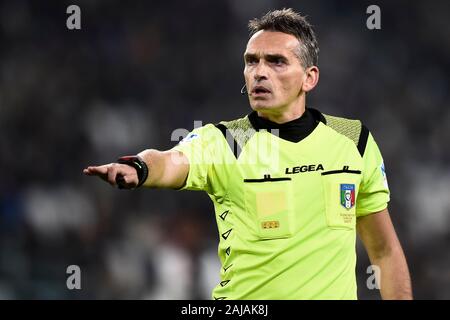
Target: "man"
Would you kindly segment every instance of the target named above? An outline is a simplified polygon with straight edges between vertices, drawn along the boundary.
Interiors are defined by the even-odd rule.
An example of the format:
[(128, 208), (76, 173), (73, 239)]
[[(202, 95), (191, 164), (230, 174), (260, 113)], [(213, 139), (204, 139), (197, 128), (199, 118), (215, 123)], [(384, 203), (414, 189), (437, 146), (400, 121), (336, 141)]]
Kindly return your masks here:
[(405, 258), (388, 213), (389, 192), (382, 157), (372, 135), (360, 121), (328, 116), (306, 106), (306, 94), (315, 87), (319, 79), (318, 58), (318, 44), (312, 28), (304, 17), (289, 8), (268, 13), (261, 18), (249, 21), (250, 36), (244, 56), (245, 89), (253, 112), (243, 118), (214, 125), (210, 124), (194, 130), (180, 144), (168, 151), (146, 150), (133, 157), (122, 157), (118, 162), (84, 169), (85, 174), (98, 176), (112, 184), (124, 188), (147, 187), (198, 190), (206, 191), (214, 203), (220, 236), (219, 255), (222, 264), (221, 281), (213, 291), (213, 299), (357, 299), (355, 270), (356, 260), (355, 244), (357, 232), (361, 238), (373, 265), (379, 266), (381, 295), (385, 299), (412, 299), (409, 274)]

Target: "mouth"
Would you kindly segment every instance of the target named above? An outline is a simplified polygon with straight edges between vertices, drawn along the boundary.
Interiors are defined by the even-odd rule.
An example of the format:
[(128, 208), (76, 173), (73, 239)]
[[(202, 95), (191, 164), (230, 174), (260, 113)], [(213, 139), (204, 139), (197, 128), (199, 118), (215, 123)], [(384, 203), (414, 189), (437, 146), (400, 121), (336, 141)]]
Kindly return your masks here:
[(251, 94), (251, 95), (256, 97), (259, 96), (263, 96), (267, 95), (271, 93), (270, 89), (266, 88), (268, 87), (260, 86), (256, 86), (252, 89)]

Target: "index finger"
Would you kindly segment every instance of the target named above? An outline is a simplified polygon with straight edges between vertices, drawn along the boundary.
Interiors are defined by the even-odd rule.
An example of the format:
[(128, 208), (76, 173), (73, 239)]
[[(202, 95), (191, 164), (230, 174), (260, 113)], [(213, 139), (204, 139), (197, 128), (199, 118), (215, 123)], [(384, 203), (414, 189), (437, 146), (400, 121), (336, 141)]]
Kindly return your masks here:
[(89, 175), (106, 175), (108, 171), (108, 165), (103, 165), (101, 166), (90, 166), (84, 169), (83, 172), (84, 174)]

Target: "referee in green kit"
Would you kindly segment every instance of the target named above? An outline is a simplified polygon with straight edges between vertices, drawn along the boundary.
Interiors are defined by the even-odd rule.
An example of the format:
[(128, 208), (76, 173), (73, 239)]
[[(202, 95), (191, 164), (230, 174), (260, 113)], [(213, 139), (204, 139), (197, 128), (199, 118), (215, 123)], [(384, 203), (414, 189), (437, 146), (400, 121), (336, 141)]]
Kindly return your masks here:
[(240, 119), (203, 126), (194, 130), (176, 146), (169, 151), (145, 150), (135, 156), (121, 157), (117, 162), (83, 169), (85, 174), (99, 177), (119, 188), (131, 189), (139, 187), (202, 190), (207, 192), (214, 204), (220, 240), (218, 253), (222, 266), (220, 271), (221, 279), (211, 294), (213, 299), (357, 299), (356, 270), (356, 233), (361, 237), (372, 264), (379, 268), (378, 284), (383, 299), (412, 299), (411, 283), (406, 260), (388, 213), (389, 191), (382, 156), (372, 135), (360, 121), (326, 115), (306, 106), (306, 94), (316, 86), (319, 80), (318, 57), (319, 48), (314, 32), (305, 18), (291, 9), (270, 11), (261, 18), (249, 21), (250, 37), (244, 55), (245, 64), (243, 93), (248, 95), (252, 112)]

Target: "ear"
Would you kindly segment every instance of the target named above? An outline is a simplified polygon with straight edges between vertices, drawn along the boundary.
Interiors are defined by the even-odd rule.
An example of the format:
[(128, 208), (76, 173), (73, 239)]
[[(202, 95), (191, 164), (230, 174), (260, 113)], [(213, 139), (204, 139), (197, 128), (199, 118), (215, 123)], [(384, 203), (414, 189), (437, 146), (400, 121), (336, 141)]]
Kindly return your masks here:
[(308, 92), (312, 90), (317, 84), (319, 80), (319, 69), (317, 66), (313, 66), (311, 67), (310, 67), (305, 70), (304, 79), (302, 87), (303, 92)]

